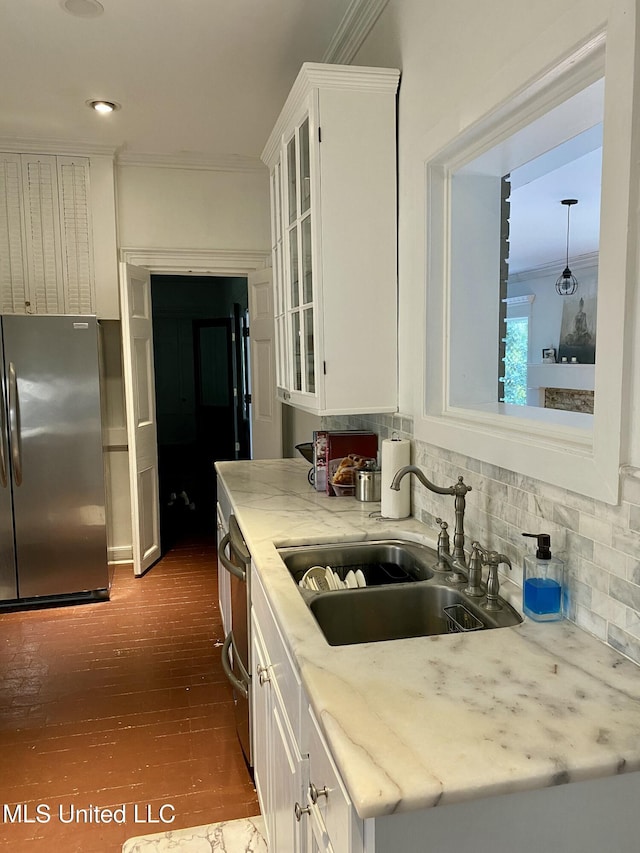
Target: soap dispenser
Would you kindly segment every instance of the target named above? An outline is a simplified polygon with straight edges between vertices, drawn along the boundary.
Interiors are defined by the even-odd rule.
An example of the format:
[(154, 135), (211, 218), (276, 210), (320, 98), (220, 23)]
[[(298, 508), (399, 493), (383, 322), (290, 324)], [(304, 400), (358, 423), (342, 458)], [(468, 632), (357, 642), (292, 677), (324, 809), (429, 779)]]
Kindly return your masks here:
[(555, 621), (563, 619), (564, 574), (564, 562), (556, 557), (552, 556), (550, 547), (551, 543), (549, 534), (536, 534), (525, 533), (521, 535), (538, 539), (535, 555), (529, 554), (525, 555), (523, 566), (524, 570), (523, 581), (523, 609), (526, 615), (537, 621)]

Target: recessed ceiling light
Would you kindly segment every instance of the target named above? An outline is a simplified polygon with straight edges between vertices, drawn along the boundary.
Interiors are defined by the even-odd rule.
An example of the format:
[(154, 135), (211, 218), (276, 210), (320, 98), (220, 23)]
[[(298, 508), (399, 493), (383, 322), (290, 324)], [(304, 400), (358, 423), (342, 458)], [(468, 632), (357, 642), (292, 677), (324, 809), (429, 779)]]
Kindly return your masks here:
[(88, 106), (95, 110), (97, 112), (104, 114), (110, 113), (120, 108), (120, 105), (114, 102), (103, 100), (91, 100), (86, 102)]
[(85, 18), (97, 17), (103, 14), (104, 8), (98, 0), (61, 0), (60, 4), (65, 11), (74, 16)]

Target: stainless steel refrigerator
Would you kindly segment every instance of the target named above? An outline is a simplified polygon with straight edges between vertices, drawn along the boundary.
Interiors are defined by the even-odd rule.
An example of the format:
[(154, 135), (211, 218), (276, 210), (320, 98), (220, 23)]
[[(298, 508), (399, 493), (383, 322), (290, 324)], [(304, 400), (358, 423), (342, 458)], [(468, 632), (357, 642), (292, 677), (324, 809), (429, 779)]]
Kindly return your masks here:
[(51, 602), (108, 597), (109, 575), (107, 564), (103, 459), (102, 455), (97, 322), (92, 316), (0, 316), (0, 370), (1, 382), (0, 419), (0, 605)]

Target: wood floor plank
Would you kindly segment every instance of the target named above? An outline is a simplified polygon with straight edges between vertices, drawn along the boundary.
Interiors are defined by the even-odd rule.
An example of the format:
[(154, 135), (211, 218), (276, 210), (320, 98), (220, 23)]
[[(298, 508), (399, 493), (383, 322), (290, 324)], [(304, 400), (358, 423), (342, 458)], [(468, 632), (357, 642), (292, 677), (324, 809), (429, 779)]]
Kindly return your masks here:
[[(116, 568), (109, 602), (0, 614), (0, 810), (0, 851), (50, 851), (56, 849), (86, 853), (118, 853), (126, 837), (251, 816), (259, 812), (256, 794), (236, 737), (231, 692), (220, 663), (221, 620), (217, 603), (217, 573), (214, 543), (205, 539), (180, 543), (141, 578), (135, 578), (129, 565)], [(143, 823), (146, 818), (157, 819), (162, 805), (172, 806), (163, 813), (175, 817), (171, 825)], [(107, 821), (106, 809), (119, 809), (125, 822)], [(75, 810), (80, 819), (68, 820)]]

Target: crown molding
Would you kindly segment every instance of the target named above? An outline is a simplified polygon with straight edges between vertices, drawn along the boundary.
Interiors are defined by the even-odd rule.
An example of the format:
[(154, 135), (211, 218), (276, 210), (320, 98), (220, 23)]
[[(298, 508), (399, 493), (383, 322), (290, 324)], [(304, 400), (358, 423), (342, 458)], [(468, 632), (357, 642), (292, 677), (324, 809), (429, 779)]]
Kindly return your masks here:
[(116, 165), (125, 167), (132, 166), (204, 171), (265, 172), (265, 167), (259, 157), (229, 154), (211, 155), (192, 153), (168, 154), (125, 152), (117, 154)]
[(309, 93), (316, 89), (345, 89), (383, 94), (396, 94), (400, 75), (399, 69), (360, 66), (338, 65), (319, 63), (304, 63), (298, 75), (261, 155), (261, 160), (271, 168), (277, 159), (283, 133), (290, 128), (296, 117), (308, 100)]
[(120, 261), (145, 268), (152, 273), (183, 275), (221, 275), (228, 276), (245, 275), (253, 271), (263, 269), (269, 265), (271, 254), (270, 249), (260, 250), (242, 250), (169, 249), (138, 247), (122, 247), (120, 251)]
[[(557, 278), (566, 265), (566, 258), (562, 258), (533, 268), (508, 275), (508, 282), (513, 283), (525, 281), (535, 278), (542, 278), (552, 276)], [(599, 252), (592, 252), (570, 258), (570, 268), (574, 272), (591, 268), (597, 267), (599, 259)]]
[(67, 140), (52, 138), (0, 137), (0, 150), (11, 153), (46, 154), (97, 156), (108, 156), (114, 158), (116, 151), (116, 147), (101, 145), (85, 140)]
[(387, 5), (388, 0), (352, 0), (322, 59), (323, 63), (350, 64), (354, 58), (381, 14)]

